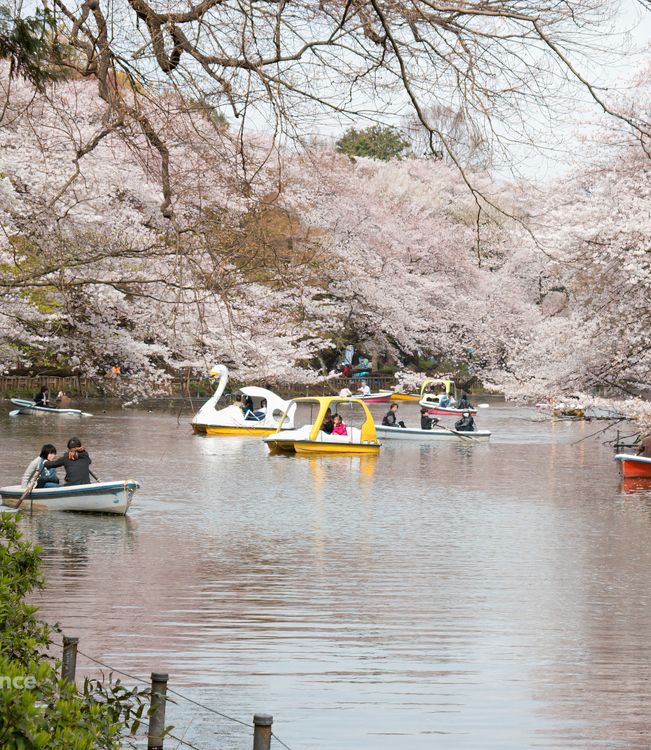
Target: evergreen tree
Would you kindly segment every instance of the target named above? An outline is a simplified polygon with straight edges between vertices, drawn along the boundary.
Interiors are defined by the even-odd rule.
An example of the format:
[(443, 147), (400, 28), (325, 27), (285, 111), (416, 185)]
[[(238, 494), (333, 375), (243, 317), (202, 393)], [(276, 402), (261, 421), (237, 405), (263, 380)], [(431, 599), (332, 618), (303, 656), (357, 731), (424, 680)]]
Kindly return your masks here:
[(354, 128), (348, 129), (342, 137), (336, 143), (336, 151), (352, 156), (366, 157), (384, 161), (388, 161), (394, 158), (400, 158), (410, 144), (395, 127), (375, 125), (358, 131)]

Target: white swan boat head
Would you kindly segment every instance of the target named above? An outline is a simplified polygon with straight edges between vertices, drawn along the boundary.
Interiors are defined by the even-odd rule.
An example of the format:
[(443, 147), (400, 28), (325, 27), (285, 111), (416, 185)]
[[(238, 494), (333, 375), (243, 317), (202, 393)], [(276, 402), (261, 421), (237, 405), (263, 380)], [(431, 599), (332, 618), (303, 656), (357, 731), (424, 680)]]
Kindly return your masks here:
[(256, 386), (247, 386), (239, 389), (239, 393), (253, 401), (254, 406), (250, 409), (243, 408), (235, 403), (218, 409), (218, 403), (226, 387), (228, 380), (228, 367), (216, 364), (210, 372), (210, 376), (220, 378), (217, 387), (211, 398), (204, 404), (191, 421), (195, 433), (210, 435), (253, 435), (262, 436), (271, 434), (277, 430), (286, 411), (288, 418), (283, 424), (283, 429), (292, 429), (295, 407), (270, 390)]

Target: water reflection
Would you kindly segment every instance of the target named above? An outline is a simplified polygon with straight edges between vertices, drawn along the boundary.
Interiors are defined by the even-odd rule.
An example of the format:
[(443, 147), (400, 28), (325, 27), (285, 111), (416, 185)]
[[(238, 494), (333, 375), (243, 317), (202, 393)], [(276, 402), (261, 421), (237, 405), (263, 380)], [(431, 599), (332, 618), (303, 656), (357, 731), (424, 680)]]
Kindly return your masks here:
[[(275, 713), (278, 733), (293, 747), (429, 750), (438, 741), (446, 748), (643, 748), (650, 728), (643, 708), (651, 699), (648, 634), (651, 630), (651, 497), (644, 487), (620, 482), (610, 451), (591, 439), (584, 423), (540, 423), (531, 411), (492, 406), (478, 416), (495, 437), (490, 444), (422, 444), (387, 440), (379, 456), (270, 456), (261, 441), (245, 437), (211, 438), (196, 436), (172, 413), (110, 412), (83, 426), (100, 477), (127, 474), (143, 482), (128, 518), (35, 514), (22, 520), (26, 533), (43, 546), (49, 588), (36, 599), (47, 617), (81, 639), (83, 650), (130, 672), (146, 675), (157, 667), (170, 671), (174, 685), (221, 710), (247, 720), (256, 709)], [(0, 458), (0, 474), (12, 480), (43, 441), (63, 442), (49, 427), (17, 420), (7, 426)], [(184, 738), (200, 747), (241, 748), (245, 738), (181, 702), (169, 719), (188, 731)], [(408, 424), (418, 418), (418, 407), (406, 404), (399, 411)]]

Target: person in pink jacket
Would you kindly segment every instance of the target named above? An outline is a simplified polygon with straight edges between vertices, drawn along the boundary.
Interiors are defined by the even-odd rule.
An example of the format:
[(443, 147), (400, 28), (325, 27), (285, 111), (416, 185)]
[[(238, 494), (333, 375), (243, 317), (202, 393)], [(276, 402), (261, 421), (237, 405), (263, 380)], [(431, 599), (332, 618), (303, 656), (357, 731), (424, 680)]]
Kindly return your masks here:
[(334, 427), (331, 434), (343, 435), (347, 435), (347, 430), (346, 426), (343, 422), (342, 418), (338, 413), (333, 416)]

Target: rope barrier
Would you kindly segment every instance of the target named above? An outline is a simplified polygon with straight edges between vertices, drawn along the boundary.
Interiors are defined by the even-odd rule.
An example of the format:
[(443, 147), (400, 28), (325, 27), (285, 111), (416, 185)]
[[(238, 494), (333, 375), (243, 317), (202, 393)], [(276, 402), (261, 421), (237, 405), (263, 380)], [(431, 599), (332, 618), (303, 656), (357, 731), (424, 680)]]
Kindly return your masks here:
[[(254, 724), (240, 720), (201, 703), (173, 689), (168, 686), (167, 693), (172, 694), (203, 709), (233, 722), (252, 729)], [(124, 676), (141, 683), (149, 685), (149, 681), (122, 671), (85, 653), (77, 648), (77, 653), (83, 656), (91, 661), (100, 665), (116, 673)]]
[(169, 737), (184, 746), (188, 747), (192, 750), (202, 750), (190, 742), (189, 742), (172, 734), (168, 732), (166, 736)]
[[(254, 726), (251, 722), (246, 722), (226, 714), (199, 702), (173, 689), (168, 686), (167, 693), (171, 694), (196, 706), (220, 717), (253, 730)], [(77, 648), (77, 653), (90, 661), (95, 663), (115, 673), (123, 676), (140, 683), (149, 685), (150, 681), (134, 675), (127, 673), (89, 655)], [(272, 732), (272, 737), (287, 750), (292, 750), (285, 742)], [(172, 735), (168, 736), (195, 750), (199, 750), (198, 748)]]

